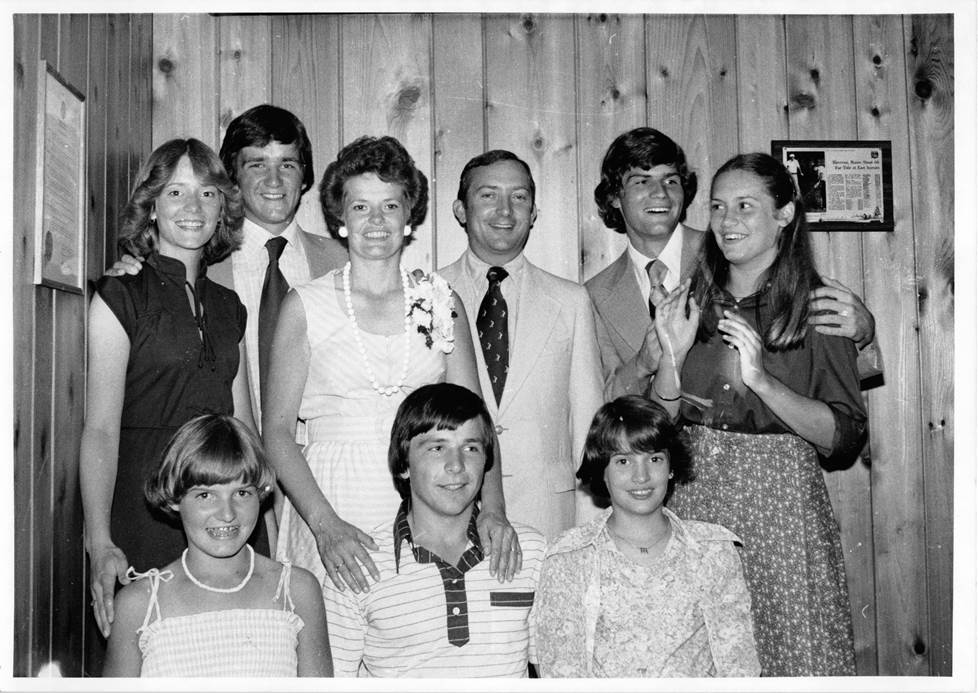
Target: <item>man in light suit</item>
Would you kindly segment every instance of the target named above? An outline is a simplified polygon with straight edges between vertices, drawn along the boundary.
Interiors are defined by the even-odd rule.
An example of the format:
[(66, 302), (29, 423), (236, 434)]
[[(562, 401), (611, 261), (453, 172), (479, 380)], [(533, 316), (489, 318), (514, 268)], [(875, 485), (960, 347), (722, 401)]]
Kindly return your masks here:
[[(661, 351), (653, 324), (654, 302), (692, 276), (706, 233), (682, 224), (697, 190), (696, 174), (688, 168), (684, 152), (671, 138), (652, 128), (638, 127), (617, 137), (603, 159), (601, 180), (595, 191), (595, 200), (605, 225), (629, 239), (625, 252), (585, 284), (593, 305), (604, 373), (604, 396), (609, 400), (623, 394), (646, 394), (651, 376), (656, 372)], [(874, 341), (875, 320), (859, 298), (840, 283), (823, 276), (826, 285), (812, 293), (810, 322), (819, 332), (847, 336), (860, 347), (860, 373), (866, 379), (880, 373)]]
[[(581, 459), (585, 437), (595, 410), (602, 404), (600, 362), (591, 309), (584, 287), (537, 268), (522, 253), (537, 214), (534, 201), (535, 187), (528, 165), (509, 151), (494, 150), (471, 159), (463, 169), (454, 214), (468, 235), (468, 249), (457, 261), (439, 271), (459, 294), (466, 310), (474, 339), (482, 394), (495, 423), (500, 442), (504, 491), (508, 517), (539, 529), (550, 540), (594, 511), (589, 496), (578, 490), (575, 474)], [(506, 309), (486, 320), (493, 297)], [(489, 342), (501, 336), (506, 347), (502, 356)], [(492, 270), (496, 285), (487, 277)]]

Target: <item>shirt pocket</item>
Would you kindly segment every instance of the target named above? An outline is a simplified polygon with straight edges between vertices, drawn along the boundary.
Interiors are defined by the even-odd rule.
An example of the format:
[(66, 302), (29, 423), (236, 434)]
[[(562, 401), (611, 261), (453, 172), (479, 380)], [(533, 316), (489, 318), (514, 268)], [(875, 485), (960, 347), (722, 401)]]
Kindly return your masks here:
[(523, 591), (521, 592), (490, 592), (490, 605), (493, 607), (515, 607), (528, 608), (532, 606), (534, 599), (534, 591)]

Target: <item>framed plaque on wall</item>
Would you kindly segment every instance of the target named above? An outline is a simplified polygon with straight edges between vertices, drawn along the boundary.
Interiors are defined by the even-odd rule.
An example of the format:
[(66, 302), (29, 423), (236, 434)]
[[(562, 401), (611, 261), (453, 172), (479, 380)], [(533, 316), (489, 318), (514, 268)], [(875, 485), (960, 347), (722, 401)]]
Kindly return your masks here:
[(84, 96), (67, 82), (45, 61), (40, 60), (38, 70), (35, 227), (34, 283), (62, 290), (82, 293), (84, 288), (86, 221), (85, 207), (86, 175), (86, 117)]

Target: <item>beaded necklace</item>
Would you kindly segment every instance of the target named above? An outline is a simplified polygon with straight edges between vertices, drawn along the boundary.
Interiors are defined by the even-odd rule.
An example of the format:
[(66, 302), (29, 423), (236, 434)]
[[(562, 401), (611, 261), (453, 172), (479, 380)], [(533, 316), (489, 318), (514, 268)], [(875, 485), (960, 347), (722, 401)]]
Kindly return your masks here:
[(404, 304), (403, 364), (399, 380), (396, 385), (381, 386), (378, 381), (370, 364), (367, 352), (362, 340), (354, 309), (350, 284), (351, 263), (347, 262), (343, 269), (343, 288), (348, 318), (352, 324), (356, 344), (366, 370), (367, 377), (373, 389), (382, 396), (390, 397), (399, 392), (406, 381), (410, 361), (411, 307), (409, 292), (409, 274), (403, 267), (400, 269)]
[(227, 588), (214, 587), (206, 584), (201, 581), (192, 574), (187, 564), (186, 557), (189, 549), (185, 549), (181, 556), (181, 561), (184, 572), (190, 581), (197, 586), (205, 590), (217, 593), (236, 593), (245, 587), (250, 580), (253, 574), (255, 562), (255, 555), (254, 551), (250, 545), (244, 544), (250, 553), (250, 562), (248, 571), (242, 582), (235, 586)]

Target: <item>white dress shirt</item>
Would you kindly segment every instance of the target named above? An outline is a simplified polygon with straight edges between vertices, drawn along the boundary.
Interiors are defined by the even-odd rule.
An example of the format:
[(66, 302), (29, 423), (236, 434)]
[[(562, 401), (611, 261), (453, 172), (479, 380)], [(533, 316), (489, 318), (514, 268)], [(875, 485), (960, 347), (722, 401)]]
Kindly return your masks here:
[[(508, 332), (509, 352), (512, 356), (519, 309), (519, 298), (522, 286), (526, 261), (521, 252), (518, 256), (501, 267), (509, 274), (500, 284), (500, 290), (506, 302), (508, 314), (507, 328)], [(492, 266), (483, 261), (474, 254), (471, 249), (466, 249), (465, 254), (465, 268), (470, 275), (477, 289), (480, 304), (489, 286), (487, 272)], [(476, 321), (478, 317), (479, 304), (473, 307), (474, 315), (469, 317)]]
[[(268, 254), (265, 243), (274, 236), (262, 227), (246, 219), (242, 227), (243, 239), (241, 247), (231, 255), (235, 291), (247, 309), (248, 317), (245, 334), (245, 343), (247, 355), (247, 365), (253, 410), (259, 429), (261, 420), (258, 338), (259, 311), (262, 288), (268, 263)], [(279, 260), (279, 266), (290, 288), (307, 282), (311, 279), (309, 265), (304, 246), (299, 237), (300, 228), (294, 220), (280, 235), (288, 241)]]
[(642, 295), (647, 298), (650, 294), (651, 286), (646, 267), (649, 262), (659, 259), (666, 265), (667, 271), (663, 279), (663, 283), (667, 291), (671, 292), (679, 286), (681, 273), (681, 263), (685, 229), (680, 223), (657, 258), (648, 257), (639, 251), (629, 242), (627, 246), (627, 250)]

